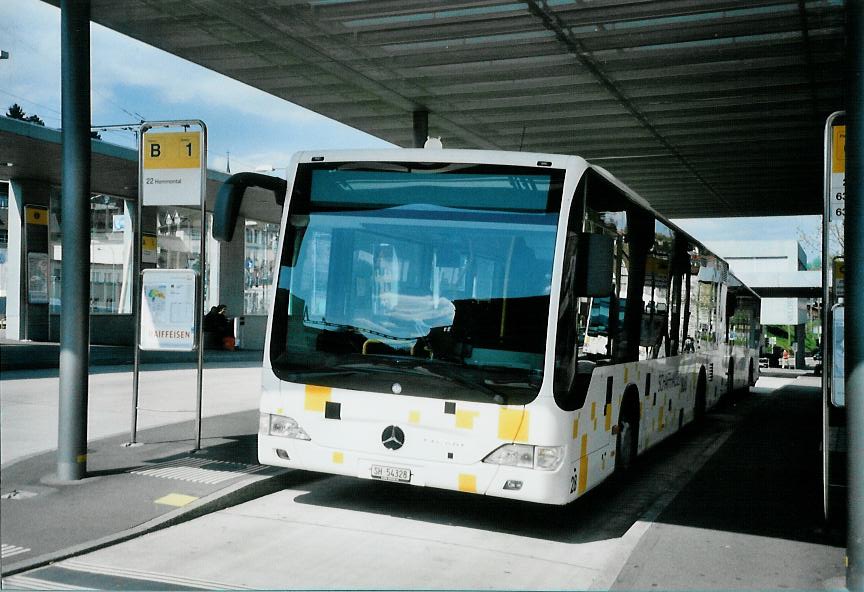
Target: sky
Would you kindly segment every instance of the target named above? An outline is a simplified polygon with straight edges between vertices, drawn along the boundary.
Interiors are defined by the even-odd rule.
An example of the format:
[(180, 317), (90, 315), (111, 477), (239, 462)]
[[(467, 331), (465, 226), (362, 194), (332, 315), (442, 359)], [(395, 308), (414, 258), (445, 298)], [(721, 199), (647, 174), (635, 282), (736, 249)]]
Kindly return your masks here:
[[(208, 127), (208, 168), (224, 171), (229, 152), (231, 171), (274, 169), (278, 175), (296, 150), (392, 147), (386, 142), (93, 23), (91, 27), (91, 56), (92, 122), (94, 126), (128, 124), (135, 126), (142, 120), (202, 119)], [(9, 52), (9, 59), (0, 61), (0, 113), (4, 114), (10, 105), (17, 102), (28, 115), (37, 114), (49, 127), (60, 128), (61, 91), (60, 82), (60, 10), (39, 0), (0, 0), (0, 49)], [(797, 239), (803, 234), (814, 237), (817, 245), (821, 217), (814, 216), (756, 218), (677, 219), (673, 221), (703, 243), (715, 240), (762, 240)], [(104, 141), (135, 148), (134, 133), (113, 129), (100, 132)], [(818, 252), (803, 242), (808, 259), (818, 258)]]

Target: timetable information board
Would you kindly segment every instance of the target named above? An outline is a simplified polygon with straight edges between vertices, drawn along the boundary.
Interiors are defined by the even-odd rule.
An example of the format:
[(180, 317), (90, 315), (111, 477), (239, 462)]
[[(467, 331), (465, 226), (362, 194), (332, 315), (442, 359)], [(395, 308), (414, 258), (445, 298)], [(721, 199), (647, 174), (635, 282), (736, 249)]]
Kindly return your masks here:
[(196, 284), (197, 274), (194, 270), (182, 269), (149, 269), (142, 272), (140, 349), (147, 350), (190, 351), (196, 347)]

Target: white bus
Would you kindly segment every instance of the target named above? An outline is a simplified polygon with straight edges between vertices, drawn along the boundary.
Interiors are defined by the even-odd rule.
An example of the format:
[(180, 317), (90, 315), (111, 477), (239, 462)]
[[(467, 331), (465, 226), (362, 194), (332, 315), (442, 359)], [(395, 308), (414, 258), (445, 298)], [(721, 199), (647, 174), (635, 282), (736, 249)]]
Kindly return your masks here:
[(758, 298), (729, 273), (727, 264), (669, 222), (607, 172), (578, 157), (491, 151), (406, 149), (379, 151), (305, 152), (293, 157), (286, 182), (247, 173), (230, 178), (220, 193), (214, 217), (214, 235), (230, 239), (245, 187), (265, 186), (284, 199), (277, 284), (270, 313), (265, 350), (258, 449), (259, 463), (552, 504), (566, 504), (635, 462), (638, 455), (701, 416), (726, 393), (755, 383), (758, 371)]

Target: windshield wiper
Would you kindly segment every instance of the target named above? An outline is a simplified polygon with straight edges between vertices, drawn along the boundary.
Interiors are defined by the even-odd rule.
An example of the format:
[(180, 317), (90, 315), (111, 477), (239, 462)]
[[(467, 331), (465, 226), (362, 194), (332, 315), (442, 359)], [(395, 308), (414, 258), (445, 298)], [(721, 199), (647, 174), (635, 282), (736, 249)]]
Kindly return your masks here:
[(391, 340), (410, 341), (415, 341), (425, 336), (402, 337), (388, 334), (383, 332), (372, 329), (360, 327), (348, 324), (335, 323), (324, 320), (316, 320), (304, 319), (304, 323), (328, 327), (332, 327), (360, 334), (369, 334)]
[(362, 369), (319, 368), (318, 368), (314, 369), (293, 370), (285, 369), (282, 370), (289, 381), (298, 381), (303, 378), (314, 377), (318, 378), (323, 377), (349, 376), (363, 373)]
[(484, 379), (484, 384), (499, 387), (531, 389), (538, 388), (539, 385), (533, 381), (498, 381), (486, 378), (488, 379)]
[(356, 367), (364, 365), (379, 366), (384, 366), (388, 369), (398, 373), (441, 379), (471, 390), (479, 391), (498, 404), (506, 404), (507, 400), (505, 396), (484, 384), (484, 382), (472, 380), (443, 364), (437, 364), (430, 368), (420, 360), (408, 358), (390, 358), (382, 356), (361, 364), (344, 365), (339, 367)]

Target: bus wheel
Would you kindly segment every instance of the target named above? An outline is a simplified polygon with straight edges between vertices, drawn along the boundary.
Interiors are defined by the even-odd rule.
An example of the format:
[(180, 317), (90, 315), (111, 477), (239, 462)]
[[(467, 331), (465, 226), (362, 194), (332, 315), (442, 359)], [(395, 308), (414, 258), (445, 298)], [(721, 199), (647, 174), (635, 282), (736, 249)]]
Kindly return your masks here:
[(702, 368), (698, 377), (695, 401), (694, 410), (694, 422), (699, 422), (704, 418), (706, 410), (706, 402), (707, 380), (704, 368)]
[(638, 410), (634, 413), (631, 408), (625, 407), (622, 410), (618, 426), (618, 433), (616, 443), (616, 458), (615, 471), (620, 474), (626, 473), (631, 470), (635, 463), (638, 452), (639, 419)]

